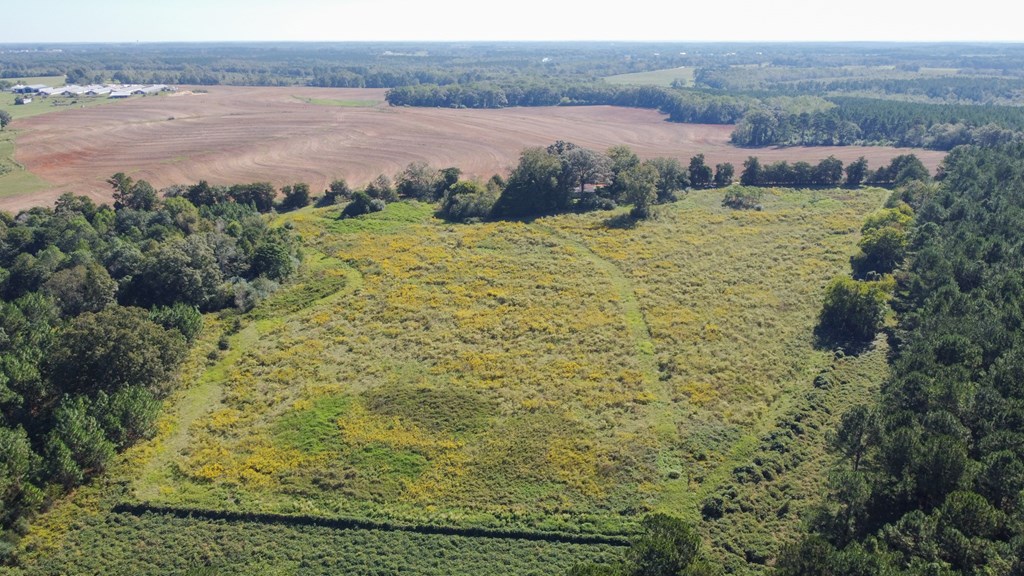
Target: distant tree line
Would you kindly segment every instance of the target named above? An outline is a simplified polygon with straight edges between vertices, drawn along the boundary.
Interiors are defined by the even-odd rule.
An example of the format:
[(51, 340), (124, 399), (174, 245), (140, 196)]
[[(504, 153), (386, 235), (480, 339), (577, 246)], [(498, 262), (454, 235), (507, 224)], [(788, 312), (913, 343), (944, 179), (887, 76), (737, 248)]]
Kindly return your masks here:
[(252, 200), (233, 187), (223, 196), (207, 193), (212, 187), (204, 184), (172, 189), (162, 197), (149, 184), (118, 173), (108, 180), (114, 190), (114, 206), (96, 204), (86, 197), (64, 194), (52, 208), (34, 208), (15, 215), (0, 212), (0, 563), (10, 558), (10, 536), (26, 529), (26, 518), (71, 488), (104, 471), (115, 453), (152, 434), (160, 402), (176, 385), (179, 365), (204, 326), (202, 312), (250, 308), (294, 272), (299, 256), (298, 239), (286, 228), (271, 228)]
[(425, 85), (397, 87), (389, 90), (386, 97), (389, 104), (399, 106), (470, 108), (497, 108), (519, 106), (604, 105), (656, 109), (668, 115), (671, 121), (688, 123), (729, 124), (736, 122), (759, 101), (750, 97), (719, 95), (695, 91), (651, 86), (620, 86), (601, 83), (593, 84), (564, 84), (549, 81), (541, 83), (485, 83), (465, 85)]
[(739, 146), (799, 145), (848, 145), (858, 143), (881, 144), (942, 150), (951, 150), (954, 146), (970, 144), (993, 146), (1021, 140), (1024, 136), (1024, 109), (1014, 106), (984, 106), (924, 104), (865, 98), (838, 97), (829, 99), (836, 106), (825, 111), (796, 113), (760, 107), (751, 109), (739, 123), (731, 136), (731, 141)]

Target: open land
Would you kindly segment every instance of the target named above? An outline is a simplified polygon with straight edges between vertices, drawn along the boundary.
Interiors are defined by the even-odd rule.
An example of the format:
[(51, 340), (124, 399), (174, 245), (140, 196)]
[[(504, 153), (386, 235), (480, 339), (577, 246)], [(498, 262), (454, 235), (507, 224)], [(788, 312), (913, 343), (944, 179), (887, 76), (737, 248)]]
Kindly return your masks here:
[(384, 101), (385, 90), (359, 89), (210, 87), (206, 93), (191, 93), (184, 87), (179, 95), (138, 98), (108, 106), (79, 108), (17, 120), (10, 126), (18, 131), (14, 160), (47, 184), (22, 195), (0, 183), (0, 209), (14, 211), (34, 205), (49, 205), (64, 191), (108, 201), (110, 192), (105, 180), (118, 171), (159, 187), (192, 183), (203, 179), (215, 184), (268, 181), (278, 186), (305, 181), (318, 191), (339, 176), (358, 187), (382, 173), (392, 175), (412, 161), (425, 161), (434, 166), (459, 166), (468, 177), (487, 178), (496, 173), (505, 174), (514, 165), (523, 147), (547, 145), (558, 139), (599, 150), (624, 143), (643, 157), (670, 156), (686, 161), (695, 154), (704, 153), (709, 164), (731, 161), (739, 169), (747, 156), (756, 155), (764, 162), (805, 160), (815, 162), (832, 154), (846, 163), (864, 155), (875, 168), (900, 153), (914, 152), (933, 171), (944, 156), (943, 152), (881, 147), (837, 147), (742, 149), (727, 143), (733, 126), (668, 123), (657, 111), (602, 106), (468, 110), (389, 107)]
[[(402, 202), (364, 218), (337, 220), (340, 207), (301, 210), (278, 217), (277, 225), (292, 225), (304, 238), (306, 257), (301, 277), (248, 314), (224, 353), (216, 350), (225, 323), (211, 315), (155, 438), (128, 451), (107, 483), (90, 487), (41, 518), (27, 538), (28, 565), (60, 572), (116, 525), (103, 562), (118, 566), (132, 557), (138, 573), (167, 573), (169, 557), (196, 563), (233, 564), (244, 552), (177, 538), (173, 554), (139, 551), (135, 542), (151, 541), (157, 518), (110, 511), (112, 503), (137, 502), (180, 509), (310, 515), (319, 518), (368, 518), (417, 524), (615, 535), (632, 533), (643, 514), (657, 510), (699, 522), (702, 502), (721, 493), (744, 503), (726, 518), (700, 525), (715, 560), (742, 572), (757, 573), (745, 557), (771, 559), (799, 525), (801, 512), (819, 501), (825, 476), (825, 432), (848, 404), (863, 400), (884, 376), (884, 349), (861, 360), (840, 360), (812, 347), (811, 333), (827, 280), (847, 267), (865, 215), (882, 205), (886, 190), (770, 191), (760, 212), (723, 209), (721, 190), (694, 192), (636, 228), (616, 227), (614, 214), (597, 212), (512, 222), (453, 225), (435, 219), (431, 205)], [(381, 535), (373, 550), (346, 545), (332, 556), (333, 568), (390, 563), (387, 541), (407, 536)], [(606, 546), (543, 546), (550, 566), (608, 557)], [(196, 519), (196, 529), (228, 534), (210, 537), (227, 543), (238, 528), (255, 545), (285, 528), (235, 527)], [(311, 555), (363, 535), (326, 531), (305, 545)], [(812, 383), (822, 370), (844, 371), (845, 386), (818, 390)], [(447, 573), (480, 573), (476, 558), (453, 559)], [(275, 557), (264, 560), (280, 569), (298, 560), (272, 546)], [(520, 546), (494, 553), (521, 561), (533, 549)], [(746, 484), (739, 472), (766, 466), (762, 480)], [(808, 425), (797, 439), (785, 427), (796, 418)], [(502, 573), (528, 573), (537, 567), (525, 563)], [(70, 516), (89, 528), (67, 533)], [(808, 410), (808, 396), (828, 409)]]

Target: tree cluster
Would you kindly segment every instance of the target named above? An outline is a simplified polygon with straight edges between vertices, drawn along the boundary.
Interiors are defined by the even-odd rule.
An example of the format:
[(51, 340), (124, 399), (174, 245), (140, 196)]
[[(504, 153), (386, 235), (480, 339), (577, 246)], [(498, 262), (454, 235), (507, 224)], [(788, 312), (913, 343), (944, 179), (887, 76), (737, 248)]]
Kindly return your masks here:
[(0, 212), (0, 529), (22, 530), (25, 517), (68, 489), (103, 471), (114, 453), (151, 434), (160, 401), (174, 387), (179, 364), (202, 327), (202, 312), (253, 304), (253, 292), (267, 289), (291, 275), (297, 258), (297, 242), (287, 230), (273, 230), (252, 206), (231, 201), (197, 206), (184, 197), (159, 198), (150, 185), (118, 174), (109, 179), (115, 190), (115, 207), (94, 204), (90, 199), (66, 194), (51, 208), (34, 208), (14, 216)]

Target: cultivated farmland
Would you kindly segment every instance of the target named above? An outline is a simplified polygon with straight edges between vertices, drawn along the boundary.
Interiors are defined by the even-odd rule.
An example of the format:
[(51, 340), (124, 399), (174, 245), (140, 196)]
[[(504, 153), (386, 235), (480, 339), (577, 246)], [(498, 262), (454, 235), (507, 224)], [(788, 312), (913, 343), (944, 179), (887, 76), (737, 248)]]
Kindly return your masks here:
[(216, 185), (263, 180), (279, 185), (307, 182), (318, 192), (336, 177), (344, 177), (353, 185), (362, 185), (381, 173), (392, 175), (412, 161), (422, 160), (436, 166), (458, 166), (470, 177), (487, 178), (496, 173), (506, 174), (524, 147), (543, 146), (562, 138), (599, 151), (618, 144), (628, 145), (642, 157), (669, 156), (686, 161), (695, 154), (704, 153), (711, 165), (728, 160), (738, 167), (751, 154), (765, 162), (806, 160), (814, 162), (833, 154), (846, 163), (864, 155), (875, 168), (898, 154), (913, 151), (933, 170), (940, 163), (942, 152), (878, 147), (840, 147), (741, 149), (727, 143), (733, 126), (668, 123), (657, 111), (602, 106), (468, 110), (387, 107), (383, 102), (384, 90), (344, 89), (211, 87), (208, 92), (192, 94), (184, 87), (180, 95), (142, 98), (109, 106), (79, 109), (18, 120), (10, 126), (18, 131), (15, 159), (48, 185), (25, 196), (15, 190), (1, 189), (0, 209), (15, 210), (34, 205), (50, 205), (62, 192), (73, 192), (107, 200), (111, 191), (105, 180), (118, 171), (160, 187), (206, 180)]

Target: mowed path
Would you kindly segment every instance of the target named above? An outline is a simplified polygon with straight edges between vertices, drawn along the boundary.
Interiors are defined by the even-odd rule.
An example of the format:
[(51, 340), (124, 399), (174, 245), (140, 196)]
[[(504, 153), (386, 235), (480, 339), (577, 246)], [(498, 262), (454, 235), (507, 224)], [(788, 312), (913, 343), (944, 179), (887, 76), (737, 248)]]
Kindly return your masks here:
[[(729, 160), (738, 168), (749, 155), (756, 155), (764, 162), (805, 160), (815, 162), (831, 154), (847, 162), (864, 155), (874, 168), (900, 153), (914, 152), (933, 170), (944, 156), (943, 152), (879, 147), (830, 147), (744, 150), (727, 144), (731, 126), (668, 123), (658, 111), (601, 106), (463, 110), (432, 108), (393, 108), (384, 103), (385, 90), (359, 89), (209, 87), (207, 93), (140, 98), (107, 106), (79, 109), (19, 120), (16, 160), (52, 186), (34, 194), (0, 199), (0, 209), (15, 210), (51, 202), (64, 191), (89, 195), (98, 200), (108, 200), (111, 192), (105, 180), (117, 171), (148, 181), (158, 188), (176, 184), (189, 184), (204, 179), (216, 185), (267, 180), (278, 186), (307, 181), (317, 193), (338, 176), (359, 187), (383, 172), (391, 177), (412, 161), (425, 161), (436, 167), (457, 166), (469, 177), (489, 178), (493, 173), (507, 174), (524, 147), (547, 145), (559, 139), (600, 150), (623, 143), (643, 157), (668, 156), (687, 162), (692, 155), (703, 152), (711, 165)], [(377, 101), (376, 106), (326, 106), (306, 102), (309, 98), (350, 102)]]

